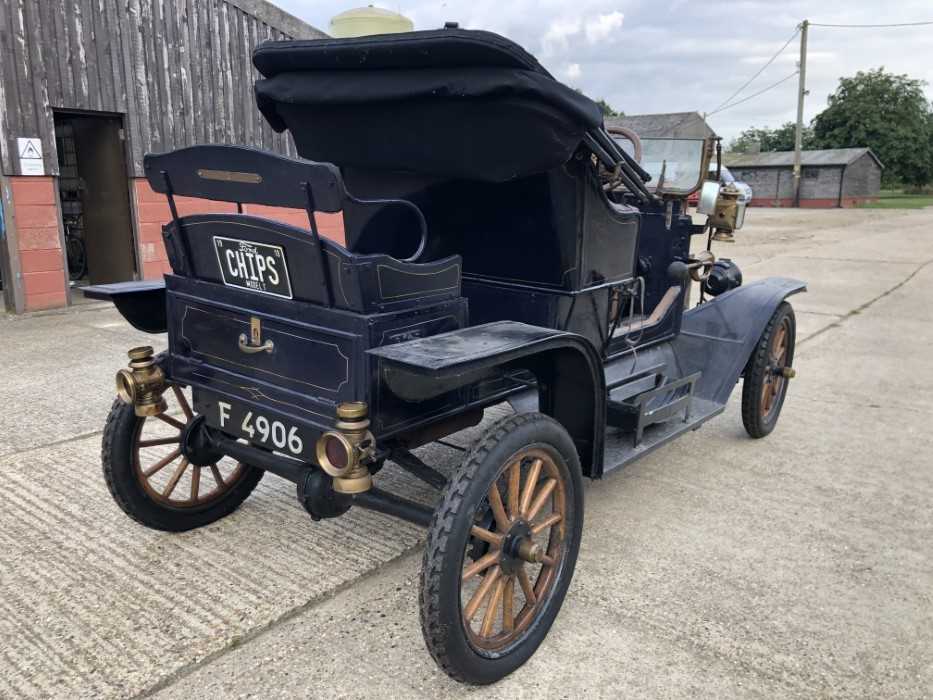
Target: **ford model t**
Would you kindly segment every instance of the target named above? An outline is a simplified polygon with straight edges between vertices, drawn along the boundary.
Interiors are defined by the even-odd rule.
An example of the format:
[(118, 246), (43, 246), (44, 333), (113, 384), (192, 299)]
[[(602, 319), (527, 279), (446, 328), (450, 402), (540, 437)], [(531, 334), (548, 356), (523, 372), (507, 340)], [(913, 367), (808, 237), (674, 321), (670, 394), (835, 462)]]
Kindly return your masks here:
[[(174, 217), (162, 232), (172, 271), (161, 281), (98, 286), (87, 294), (112, 300), (135, 328), (169, 335), (166, 352), (132, 348), (105, 431), (102, 462), (108, 487), (123, 511), (147, 527), (178, 532), (213, 522), (236, 509), (267, 471), (295, 483), (299, 500), (314, 519), (336, 517), (355, 507), (388, 513), (427, 527), (420, 597), (423, 636), (434, 659), (453, 678), (472, 683), (491, 683), (522, 665), (541, 643), (567, 594), (583, 527), (583, 477), (598, 480), (718, 415), (741, 378), (743, 421), (751, 437), (762, 438), (775, 427), (792, 372), (796, 320), (786, 297), (805, 288), (801, 282), (771, 278), (744, 285), (737, 267), (708, 251), (712, 231), (739, 227), (744, 212), (736, 192), (701, 180), (715, 154), (711, 143), (608, 134), (596, 104), (556, 81), (532, 56), (501, 36), (454, 28), (354, 39), (265, 43), (255, 51), (257, 105), (274, 130), (289, 130), (302, 161), (234, 146), (199, 146), (145, 158), (150, 186), (167, 196)], [(482, 421), (485, 408), (507, 401), (514, 410), (486, 428), (449, 476), (424, 463), (413, 450)], [(377, 473), (387, 460), (440, 490), (434, 508), (379, 488)], [(248, 213), (257, 204), (306, 210), (307, 227), (287, 225)], [(233, 202), (228, 213), (178, 215), (176, 196)], [(343, 212), (345, 246), (319, 236), (314, 212)], [(686, 197), (701, 187), (704, 222), (695, 224), (686, 209)]]

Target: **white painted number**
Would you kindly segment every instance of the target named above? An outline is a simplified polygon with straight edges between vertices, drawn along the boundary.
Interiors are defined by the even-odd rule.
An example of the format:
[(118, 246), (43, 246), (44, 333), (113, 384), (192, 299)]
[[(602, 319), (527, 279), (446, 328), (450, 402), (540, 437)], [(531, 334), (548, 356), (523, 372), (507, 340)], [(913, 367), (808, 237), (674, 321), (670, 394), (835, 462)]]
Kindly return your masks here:
[(255, 432), (250, 422), (251, 417), (252, 419), (252, 413), (250, 410), (245, 416), (242, 422), (241, 427), (244, 433), (248, 434), (250, 438), (254, 438)]
[(303, 442), (297, 432), (297, 427), (292, 427), (288, 434), (288, 449), (295, 454), (300, 454), (303, 449)]
[[(253, 411), (248, 411), (242, 420), (240, 430), (251, 439), (257, 438), (258, 432), (258, 440), (262, 442), (271, 442), (273, 446), (281, 450), (287, 450), (293, 454), (300, 455), (304, 446), (303, 441), (298, 433), (297, 428), (293, 426), (289, 428), (281, 422), (276, 420), (270, 421), (267, 417), (260, 415), (254, 416)], [(230, 414), (230, 405), (220, 402), (221, 427)]]

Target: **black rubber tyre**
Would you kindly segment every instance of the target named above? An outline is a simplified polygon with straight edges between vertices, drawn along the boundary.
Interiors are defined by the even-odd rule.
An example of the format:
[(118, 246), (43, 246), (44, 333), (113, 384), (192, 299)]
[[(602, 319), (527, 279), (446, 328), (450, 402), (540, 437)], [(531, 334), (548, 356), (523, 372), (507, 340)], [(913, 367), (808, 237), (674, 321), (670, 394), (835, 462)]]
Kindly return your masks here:
[(160, 502), (144, 486), (139, 474), (136, 455), (143, 419), (137, 417), (132, 406), (117, 398), (112, 405), (103, 434), (102, 449), (102, 464), (105, 481), (112, 496), (120, 508), (135, 521), (152, 529), (177, 532), (193, 529), (216, 521), (235, 511), (254, 489), (264, 475), (263, 470), (247, 465), (239, 465), (242, 470), (225, 491), (204, 503), (182, 507)]
[(780, 369), (792, 367), (795, 346), (796, 322), (792, 306), (785, 300), (775, 311), (762, 334), (745, 368), (742, 393), (742, 418), (745, 429), (752, 438), (762, 438), (771, 433), (776, 425), (787, 393), (788, 379), (779, 374)]
[[(428, 650), (440, 668), (457, 681), (480, 685), (496, 682), (521, 666), (532, 656), (547, 634), (560, 609), (572, 577), (582, 534), (583, 502), (581, 469), (575, 446), (565, 429), (552, 418), (536, 413), (509, 416), (490, 427), (474, 445), (448, 483), (430, 525), (424, 554), (420, 595), (420, 615), (423, 634)], [(498, 636), (479, 637), (473, 629), (468, 611), (474, 600), (464, 605), (463, 596), (468, 595), (465, 571), (489, 550), (476, 551), (477, 538), (472, 535), (479, 526), (488, 527), (492, 484), (499, 491), (505, 478), (508, 510), (502, 512), (514, 527), (541, 527), (540, 511), (532, 507), (523, 511), (512, 508), (517, 501), (507, 483), (514, 467), (520, 475), (515, 481), (529, 490), (536, 504), (545, 487), (549, 512), (544, 521), (561, 512), (562, 520), (547, 532), (547, 551), (551, 564), (527, 564), (517, 558), (506, 559), (507, 544), (501, 544), (496, 564), (483, 571), (473, 598), (491, 577), (487, 590), (493, 593), (485, 603), (488, 617), (498, 620), (500, 610), (503, 624)], [(508, 591), (508, 618), (515, 621), (505, 628), (506, 604), (496, 586)], [(514, 609), (512, 601), (521, 593), (524, 607)], [(532, 601), (525, 590), (540, 594)], [(501, 644), (483, 642), (501, 638)], [(510, 543), (511, 533), (502, 540)], [(538, 474), (549, 476), (541, 482)], [(520, 521), (528, 513), (527, 522)], [(529, 571), (535, 583), (530, 583)]]

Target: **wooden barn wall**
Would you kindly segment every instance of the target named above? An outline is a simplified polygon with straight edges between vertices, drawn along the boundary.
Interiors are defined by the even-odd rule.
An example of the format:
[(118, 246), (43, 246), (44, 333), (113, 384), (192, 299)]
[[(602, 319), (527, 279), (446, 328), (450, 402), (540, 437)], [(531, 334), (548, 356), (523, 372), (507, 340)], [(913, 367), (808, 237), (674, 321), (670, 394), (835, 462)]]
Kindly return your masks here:
[(43, 145), (46, 175), (58, 175), (52, 110), (89, 110), (124, 114), (129, 175), (143, 176), (142, 155), (205, 142), (244, 144), (294, 155), (288, 135), (273, 133), (254, 106), (253, 83), (258, 76), (250, 61), (253, 48), (263, 40), (291, 38), (223, 0), (0, 0), (0, 135), (3, 174), (20, 175), (16, 150), (16, 137), (41, 137)]

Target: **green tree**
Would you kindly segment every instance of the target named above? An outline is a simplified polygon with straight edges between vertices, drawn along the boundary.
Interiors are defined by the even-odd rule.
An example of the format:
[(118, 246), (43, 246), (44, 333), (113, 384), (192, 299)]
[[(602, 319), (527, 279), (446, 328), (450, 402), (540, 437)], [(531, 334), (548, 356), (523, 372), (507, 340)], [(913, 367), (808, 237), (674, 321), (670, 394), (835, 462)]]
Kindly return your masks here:
[(615, 110), (611, 105), (607, 103), (604, 99), (600, 98), (597, 102), (597, 104), (602, 112), (604, 117), (619, 117), (624, 116), (624, 114)]
[(933, 111), (924, 91), (925, 82), (900, 75), (885, 72), (883, 67), (865, 72), (860, 71), (853, 77), (841, 78), (836, 91), (828, 97), (828, 107), (814, 118), (812, 124), (816, 141), (820, 148), (870, 147), (885, 166), (884, 177), (887, 182), (898, 182), (915, 186), (923, 186), (933, 180)]
[[(769, 127), (758, 128), (754, 127), (745, 130), (730, 143), (729, 150), (741, 153), (747, 153), (754, 150), (754, 144), (758, 143), (758, 149), (763, 152), (768, 151), (784, 151), (793, 150), (795, 145), (795, 123), (787, 122), (780, 127), (773, 129)], [(802, 133), (802, 145), (804, 149), (812, 148), (814, 143), (814, 136), (811, 128), (805, 126)]]

